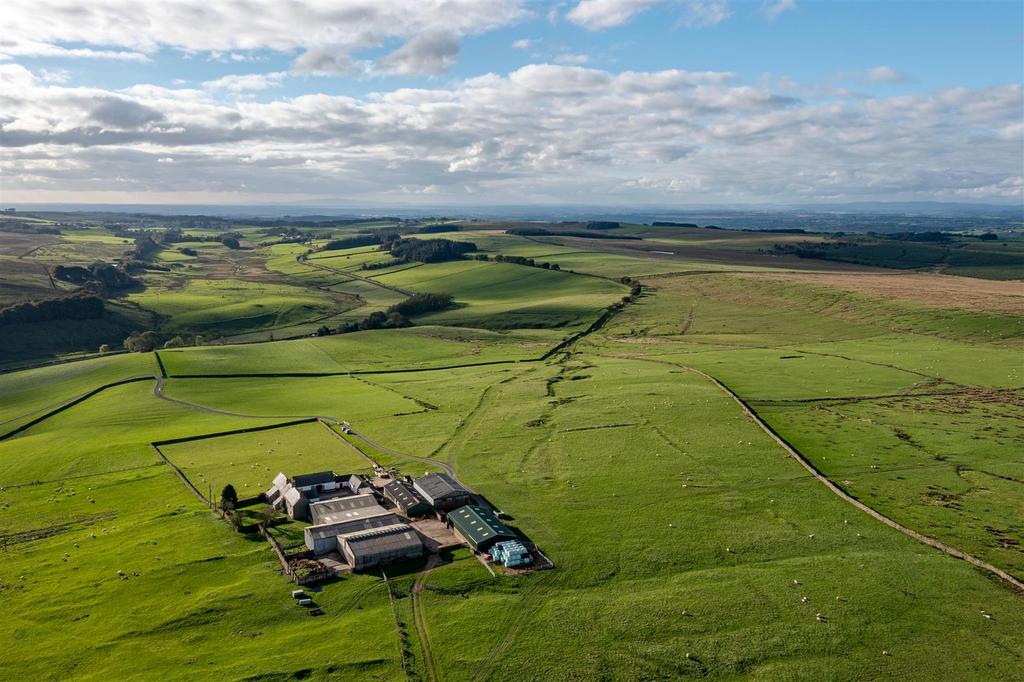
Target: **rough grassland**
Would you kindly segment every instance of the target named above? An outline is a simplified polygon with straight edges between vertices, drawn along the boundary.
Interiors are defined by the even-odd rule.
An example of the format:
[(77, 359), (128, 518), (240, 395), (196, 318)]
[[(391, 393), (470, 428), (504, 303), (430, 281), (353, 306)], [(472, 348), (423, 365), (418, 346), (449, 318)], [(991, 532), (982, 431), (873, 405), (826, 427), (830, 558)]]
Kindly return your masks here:
[[(608, 329), (613, 338), (599, 345), (601, 354), (640, 357), (697, 368), (716, 376), (751, 404), (762, 417), (827, 475), (863, 501), (901, 523), (970, 552), (1020, 576), (1024, 574), (1020, 547), (1024, 539), (1024, 529), (1016, 522), (1024, 505), (1024, 480), (1016, 454), (1023, 435), (1019, 432), (1021, 367), (1019, 344), (1004, 336), (1005, 327), (977, 328), (973, 334), (989, 336), (968, 342), (925, 333), (898, 332), (909, 314), (911, 321), (927, 313), (876, 300), (820, 307), (800, 325), (792, 310), (810, 310), (826, 293), (810, 287), (802, 301), (794, 288), (766, 289), (746, 277), (723, 283), (717, 276), (659, 282), (658, 292), (630, 309)], [(682, 308), (695, 311), (685, 334), (667, 320)], [(762, 333), (753, 339), (744, 333), (753, 319)], [(852, 314), (860, 321), (846, 330), (840, 323)], [(751, 286), (748, 303), (740, 303), (742, 286)], [(728, 339), (736, 345), (729, 351), (712, 344)], [(803, 343), (814, 328), (821, 332), (815, 343)], [(866, 315), (869, 305), (879, 310), (872, 323)]]
[(272, 373), (322, 373), (393, 369), (411, 369), (536, 358), (563, 338), (563, 331), (521, 330), (504, 332), (446, 327), (424, 326), (398, 330), (370, 331), (265, 344), (237, 346), (212, 346), (180, 350), (161, 350), (160, 355), (170, 375)]

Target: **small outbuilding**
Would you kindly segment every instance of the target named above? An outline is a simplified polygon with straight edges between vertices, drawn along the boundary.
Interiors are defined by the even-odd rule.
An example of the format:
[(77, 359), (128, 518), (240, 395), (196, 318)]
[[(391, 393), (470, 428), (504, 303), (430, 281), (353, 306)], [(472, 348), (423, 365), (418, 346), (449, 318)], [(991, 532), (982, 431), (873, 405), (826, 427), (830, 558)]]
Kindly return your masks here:
[(394, 503), (399, 510), (408, 517), (420, 516), (432, 511), (432, 505), (425, 500), (405, 483), (397, 480), (392, 480), (384, 485), (383, 490), (384, 497)]
[(414, 481), (413, 487), (433, 508), (444, 511), (452, 510), (471, 503), (472, 495), (470, 491), (448, 474), (431, 473)]
[(494, 543), (509, 540), (516, 540), (517, 536), (495, 516), (491, 510), (475, 505), (467, 505), (450, 512), (447, 516), (449, 525), (460, 535), (465, 539), (472, 549), (482, 552), (487, 551)]

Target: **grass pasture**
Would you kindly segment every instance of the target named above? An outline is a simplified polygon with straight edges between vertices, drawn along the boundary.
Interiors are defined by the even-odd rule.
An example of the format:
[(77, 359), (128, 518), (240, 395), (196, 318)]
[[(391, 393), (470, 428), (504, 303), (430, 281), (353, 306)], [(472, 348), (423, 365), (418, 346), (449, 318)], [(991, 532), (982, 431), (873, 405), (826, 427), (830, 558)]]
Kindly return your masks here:
[(268, 489), (273, 478), (281, 471), (289, 475), (331, 470), (339, 474), (371, 472), (370, 464), (317, 422), (283, 428), (224, 436), (161, 446), (163, 453), (202, 491), (212, 490), (215, 501), (226, 484), (234, 485), (240, 498), (252, 497)]
[(448, 263), (432, 264), (379, 277), (379, 281), (419, 292), (444, 292), (452, 294), (459, 305), (455, 308), (417, 317), (417, 322), (494, 329), (523, 328), (569, 328), (583, 326), (597, 316), (601, 309), (613, 303), (628, 292), (624, 286), (601, 279), (516, 265), (473, 261), (458, 261)]
[[(155, 378), (108, 389), (0, 443), (0, 642), (0, 679), (118, 679), (615, 680), (686, 679), (843, 680), (1024, 679), (1024, 595), (980, 570), (908, 537), (856, 509), (812, 477), (700, 370), (721, 380), (830, 479), (879, 512), (1024, 578), (1024, 485), (1020, 324), (1012, 283), (990, 283), (984, 292), (935, 276), (957, 304), (907, 286), (888, 298), (867, 279), (851, 285), (848, 267), (806, 262), (798, 276), (758, 249), (792, 236), (626, 226), (644, 241), (552, 238), (553, 245), (480, 229), (443, 235), (477, 242), (484, 251), (548, 260), (602, 277), (472, 260), (359, 272), (380, 253), (317, 253), (330, 272), (295, 261), (306, 245), (281, 244), (224, 255), (222, 245), (204, 243), (193, 260), (167, 256), (171, 272), (149, 272), (140, 305), (160, 311), (168, 328), (204, 327), (244, 337), (304, 329), (316, 313), (332, 321), (386, 307), (404, 296), (348, 277), (348, 272), (414, 291), (452, 292), (459, 306), (415, 319), (415, 327), (281, 341), (159, 350), (168, 377), (157, 395)], [(367, 442), (315, 423), (164, 444), (160, 450), (199, 488), (216, 497), (228, 482), (245, 498), (263, 492), (277, 472), (365, 472), (370, 465), (356, 450), (412, 476), (445, 464), (511, 518), (509, 524), (545, 551), (555, 570), (493, 575), (465, 550), (454, 553), (428, 572), (405, 565), (386, 586), (378, 574), (347, 575), (312, 594), (325, 615), (314, 619), (295, 605), (276, 558), (260, 537), (237, 534), (200, 504), (149, 444), (263, 426), (317, 415), (347, 420)], [(155, 355), (134, 353), (0, 374), (0, 421), (13, 429), (34, 414), (112, 380), (158, 373)], [(619, 275), (645, 275), (643, 295), (566, 350), (542, 362), (537, 358), (627, 294)], [(301, 522), (272, 529), (285, 546), (302, 545)], [(247, 244), (264, 240), (257, 227), (246, 227)], [(645, 255), (644, 249), (678, 251), (671, 256)], [(911, 275), (927, 293), (928, 274)], [(978, 294), (993, 305), (963, 304)]]

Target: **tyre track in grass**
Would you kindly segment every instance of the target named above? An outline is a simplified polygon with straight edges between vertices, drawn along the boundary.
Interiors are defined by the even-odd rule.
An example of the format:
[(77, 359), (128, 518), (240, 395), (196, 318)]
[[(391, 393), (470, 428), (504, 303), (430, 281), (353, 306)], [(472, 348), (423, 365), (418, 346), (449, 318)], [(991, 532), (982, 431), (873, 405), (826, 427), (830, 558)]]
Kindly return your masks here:
[(415, 626), (419, 637), (427, 680), (433, 682), (440, 680), (432, 652), (429, 634), (425, 617), (425, 607), (423, 601), (423, 594), (426, 581), (432, 571), (438, 563), (439, 559), (437, 555), (430, 555), (422, 571), (418, 574), (411, 591), (412, 606)]
[(958, 559), (965, 561), (999, 579), (1019, 591), (1024, 592), (1024, 582), (1008, 572), (978, 558), (971, 554), (907, 527), (879, 512), (851, 495), (825, 475), (801, 453), (770, 426), (735, 392), (715, 377), (698, 369), (674, 362), (637, 357), (611, 355), (623, 359), (637, 360), (676, 367), (701, 376), (729, 396), (754, 423), (814, 477), (842, 500), (884, 524), (921, 543), (927, 545)]

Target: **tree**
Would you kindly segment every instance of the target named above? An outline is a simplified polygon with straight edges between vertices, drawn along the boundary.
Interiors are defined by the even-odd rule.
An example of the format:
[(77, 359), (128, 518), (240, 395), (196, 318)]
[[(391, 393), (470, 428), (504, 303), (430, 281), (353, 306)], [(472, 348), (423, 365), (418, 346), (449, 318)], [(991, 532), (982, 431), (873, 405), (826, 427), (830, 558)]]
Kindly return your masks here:
[(238, 495), (233, 485), (228, 484), (222, 489), (220, 504), (221, 508), (227, 511), (235, 509), (238, 502)]
[(176, 336), (171, 339), (165, 342), (163, 346), (165, 348), (178, 348), (183, 347), (187, 345), (184, 339), (180, 336)]
[(109, 345), (104, 343), (99, 346), (99, 353), (104, 354), (109, 353), (110, 349)]
[(277, 516), (277, 511), (273, 505), (267, 504), (259, 511), (259, 523), (265, 528), (269, 526)]
[(236, 249), (240, 248), (240, 243), (238, 239), (232, 236), (223, 236), (220, 241), (223, 245), (230, 249)]

